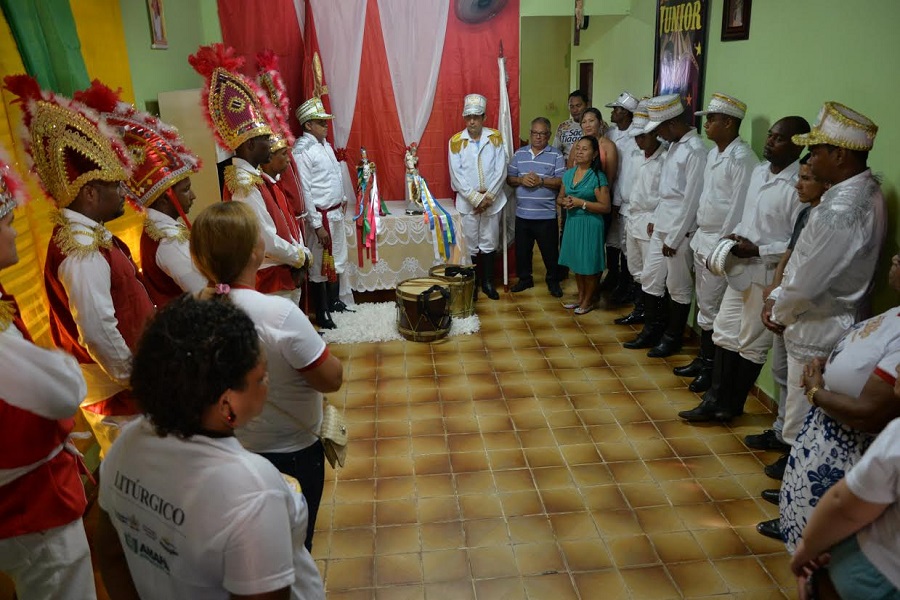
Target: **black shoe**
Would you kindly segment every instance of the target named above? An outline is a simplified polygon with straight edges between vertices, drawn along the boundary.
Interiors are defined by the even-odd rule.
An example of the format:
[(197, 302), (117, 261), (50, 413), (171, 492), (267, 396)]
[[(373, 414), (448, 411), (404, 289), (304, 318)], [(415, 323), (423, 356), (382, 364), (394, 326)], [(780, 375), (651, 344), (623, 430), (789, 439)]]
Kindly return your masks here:
[(783, 542), (785, 541), (780, 529), (780, 519), (772, 519), (774, 520), (764, 521), (758, 524), (756, 528), (759, 533), (767, 537)]
[(520, 279), (510, 290), (515, 293), (521, 292), (534, 287), (534, 283), (533, 279)]
[(614, 323), (618, 325), (636, 325), (645, 323), (645, 317), (644, 312), (635, 308), (632, 312), (625, 316), (615, 319)]
[(683, 342), (683, 333), (675, 336), (667, 332), (662, 336), (660, 340), (647, 354), (648, 357), (659, 358), (664, 358), (675, 354), (681, 350)]
[(783, 478), (789, 455), (784, 453), (780, 458), (773, 463), (765, 467), (764, 470), (765, 474), (769, 477), (776, 480), (782, 480)]
[(335, 329), (336, 325), (331, 318), (329, 309), (328, 294), (325, 282), (310, 282), (311, 298), (315, 306), (316, 324), (320, 329)]
[(745, 436), (744, 441), (748, 448), (759, 450), (772, 450), (786, 452), (790, 451), (791, 446), (779, 440), (776, 432), (772, 429), (768, 429), (759, 434)]
[(679, 412), (678, 416), (683, 419), (690, 422), (711, 422), (716, 420), (715, 416), (717, 409), (715, 402), (705, 399), (694, 409)]
[(701, 373), (702, 359), (698, 356), (687, 365), (680, 367), (673, 368), (673, 372), (676, 376), (683, 377), (696, 377)]
[(645, 311), (644, 316), (645, 321), (644, 326), (636, 338), (630, 342), (626, 342), (623, 346), (628, 349), (644, 349), (653, 347), (660, 341), (665, 329), (665, 324), (662, 318), (666, 298), (653, 296), (642, 291), (643, 301)]
[(705, 392), (711, 388), (712, 384), (714, 364), (714, 360), (703, 358), (700, 372), (688, 387), (689, 390), (696, 393), (700, 393)]
[(761, 492), (762, 499), (774, 505), (778, 506), (780, 501), (780, 489), (766, 489)]
[(560, 298), (563, 296), (563, 292), (559, 283), (557, 282), (548, 283), (548, 289), (551, 296), (556, 298)]
[(347, 306), (340, 298), (340, 286), (339, 282), (330, 282), (326, 284), (328, 304), (330, 312), (355, 312), (347, 307)]

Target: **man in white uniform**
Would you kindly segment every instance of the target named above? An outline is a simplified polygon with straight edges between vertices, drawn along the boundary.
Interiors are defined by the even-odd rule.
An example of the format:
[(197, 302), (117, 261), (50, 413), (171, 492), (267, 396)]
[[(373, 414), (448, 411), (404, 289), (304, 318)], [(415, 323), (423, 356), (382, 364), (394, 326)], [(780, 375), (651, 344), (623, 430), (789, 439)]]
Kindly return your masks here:
[(626, 225), (629, 209), (629, 200), (634, 182), (636, 167), (640, 160), (641, 152), (629, 132), (639, 101), (627, 91), (623, 91), (614, 102), (606, 104), (606, 108), (612, 108), (611, 121), (615, 124), (604, 135), (616, 145), (618, 157), (618, 171), (612, 191), (613, 212), (611, 224), (606, 236), (607, 267), (608, 273), (600, 287), (612, 291), (611, 300), (616, 304), (626, 304), (635, 300), (634, 282), (628, 268), (625, 237)]
[(326, 112), (320, 99), (315, 97), (303, 103), (296, 111), (296, 115), (303, 128), (303, 135), (296, 141), (292, 152), (300, 177), (303, 194), (308, 207), (306, 238), (313, 255), (309, 278), (316, 304), (316, 320), (320, 327), (335, 328), (329, 314), (332, 310), (340, 312), (347, 309), (340, 299), (340, 278), (347, 268), (348, 260), (347, 242), (344, 230), (344, 207), (346, 202), (340, 165), (331, 146), (326, 139), (328, 131), (328, 121), (334, 117)]
[[(659, 191), (660, 201), (654, 215), (653, 232), (642, 277), (642, 289), (650, 296), (645, 299), (648, 325), (634, 341), (625, 344), (625, 348), (650, 348), (649, 357), (667, 357), (680, 350), (692, 300), (693, 284), (691, 276), (692, 253), (688, 238), (696, 228), (696, 214), (703, 188), (703, 172), (706, 161), (707, 151), (684, 109), (684, 102), (678, 94), (654, 97), (647, 103), (649, 120), (644, 132), (652, 132), (671, 143), (662, 164)], [(664, 319), (665, 294), (668, 290), (671, 298), (668, 325)]]
[(706, 392), (711, 384), (714, 359), (713, 326), (726, 286), (725, 277), (713, 274), (706, 266), (706, 260), (723, 235), (730, 232), (743, 213), (744, 204), (751, 173), (759, 161), (748, 144), (739, 136), (739, 129), (746, 112), (746, 105), (734, 97), (714, 92), (706, 110), (694, 114), (706, 117), (704, 127), (707, 137), (716, 145), (708, 153), (704, 176), (704, 185), (697, 214), (697, 230), (689, 244), (694, 253), (694, 266), (697, 324), (701, 330), (699, 355), (687, 366), (674, 368), (674, 375), (695, 378), (688, 388), (694, 392)]
[(645, 294), (641, 289), (642, 274), (651, 234), (647, 231), (659, 202), (659, 185), (660, 171), (665, 148), (654, 133), (643, 133), (649, 119), (646, 107), (646, 101), (642, 101), (636, 109), (628, 135), (640, 152), (636, 160), (634, 182), (630, 195), (628, 215), (625, 225), (626, 229), (626, 251), (629, 258), (628, 265), (629, 271), (635, 282), (636, 292), (633, 311), (627, 315), (616, 319), (614, 323), (622, 325), (644, 324)]
[(480, 278), (482, 291), (493, 300), (500, 299), (493, 282), (495, 254), (499, 240), (500, 214), (507, 201), (503, 187), (507, 171), (507, 157), (500, 132), (484, 127), (486, 97), (476, 94), (470, 94), (465, 97), (463, 115), (467, 128), (452, 136), (449, 142), (449, 167), (452, 188), (456, 191), (456, 207), (461, 216), (463, 234), (476, 269), (476, 277)]
[(872, 280), (885, 235), (885, 203), (879, 184), (867, 165), (868, 152), (872, 149), (878, 128), (869, 118), (839, 103), (826, 102), (819, 114), (818, 121), (809, 134), (793, 136), (794, 144), (809, 146), (811, 156), (809, 162), (814, 176), (833, 185), (823, 195), (820, 205), (812, 213), (787, 264), (782, 284), (771, 293), (765, 304), (763, 318), (768, 325), (783, 332), (788, 355), (788, 388), (783, 435), (785, 443), (794, 444), (808, 409), (807, 397), (800, 383), (803, 366), (814, 358), (827, 356), (846, 329), (867, 316)]
[(800, 117), (786, 117), (776, 122), (769, 131), (764, 151), (766, 161), (756, 167), (751, 174), (741, 221), (733, 228), (726, 226), (727, 237), (738, 242), (732, 249), (735, 263), (727, 272), (728, 285), (714, 323), (714, 363), (711, 386), (699, 406), (689, 411), (681, 411), (678, 416), (689, 421), (729, 421), (742, 413), (745, 400), (766, 361), (773, 339), (759, 318), (763, 300), (762, 289), (771, 284), (775, 269), (789, 242), (796, 217), (803, 205), (797, 201), (796, 185), (802, 148), (791, 142), (792, 135), (808, 131), (809, 124)]

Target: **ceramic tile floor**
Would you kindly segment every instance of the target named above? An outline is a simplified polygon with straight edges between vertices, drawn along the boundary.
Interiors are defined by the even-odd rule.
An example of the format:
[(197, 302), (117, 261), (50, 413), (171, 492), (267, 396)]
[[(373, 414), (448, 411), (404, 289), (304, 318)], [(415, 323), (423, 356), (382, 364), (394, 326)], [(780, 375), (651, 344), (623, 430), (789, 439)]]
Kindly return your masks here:
[(343, 409), (352, 437), (346, 468), (329, 473), (313, 549), (331, 600), (370, 599), (531, 599), (772, 598), (793, 597), (794, 587), (783, 546), (756, 533), (755, 523), (777, 516), (777, 509), (758, 498), (760, 490), (774, 485), (761, 471), (777, 454), (748, 451), (741, 438), (771, 425), (772, 415), (755, 398), (748, 401), (747, 414), (730, 426), (690, 426), (677, 419), (676, 413), (699, 400), (670, 369), (690, 360), (694, 347), (666, 360), (646, 358), (645, 352), (624, 349), (621, 344), (634, 336), (634, 330), (611, 323), (623, 311), (599, 309), (577, 318), (540, 286), (519, 294), (501, 294), (500, 301), (479, 300), (480, 332), (430, 345), (410, 342), (331, 346), (344, 363), (345, 386), (329, 399)]

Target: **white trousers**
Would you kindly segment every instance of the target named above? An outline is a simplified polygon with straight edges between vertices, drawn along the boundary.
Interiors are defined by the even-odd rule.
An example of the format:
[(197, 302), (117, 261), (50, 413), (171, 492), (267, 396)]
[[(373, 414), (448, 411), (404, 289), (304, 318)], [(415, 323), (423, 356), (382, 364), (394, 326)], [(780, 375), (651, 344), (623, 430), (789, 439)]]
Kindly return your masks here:
[(738, 353), (745, 359), (758, 364), (765, 364), (768, 352), (772, 345), (773, 334), (764, 326), (760, 317), (763, 305), (762, 286), (754, 283), (747, 290), (740, 292), (728, 286), (723, 297), (714, 325), (713, 341), (718, 347)]
[(90, 552), (82, 521), (80, 517), (68, 524), (44, 531), (0, 540), (0, 570), (11, 577), (15, 585), (17, 597), (21, 600), (96, 600), (96, 593)]
[(783, 337), (779, 335), (773, 335), (772, 358), (772, 365), (771, 369), (772, 375), (775, 385), (775, 399), (778, 404), (777, 417), (772, 428), (780, 441), (784, 442), (783, 433), (786, 410), (787, 395), (788, 365), (787, 352), (785, 346)]
[(785, 443), (793, 445), (801, 429), (807, 414), (812, 407), (806, 396), (806, 392), (802, 385), (802, 376), (806, 361), (787, 355), (787, 393), (785, 401), (784, 418), (784, 423), (782, 431), (782, 437)]
[(470, 255), (494, 252), (499, 247), (500, 221), (502, 210), (492, 215), (478, 214), (461, 214), (462, 231)]
[(704, 331), (712, 331), (714, 322), (719, 310), (727, 285), (726, 277), (714, 275), (706, 266), (706, 257), (695, 251), (694, 256), (694, 271), (697, 314), (697, 324)]
[(638, 239), (631, 235), (627, 235), (626, 240), (626, 255), (628, 259), (628, 268), (635, 282), (642, 283), (642, 272), (644, 268), (649, 246), (649, 240)]
[(660, 233), (654, 232), (649, 244), (641, 279), (643, 291), (657, 297), (663, 297), (667, 288), (673, 301), (682, 304), (690, 304), (692, 300), (693, 282), (691, 275), (692, 253), (688, 240), (684, 240), (677, 249), (675, 256), (666, 258), (662, 253), (663, 241)]
[[(341, 274), (345, 272), (348, 262), (347, 238), (344, 226), (344, 211), (340, 206), (329, 211), (327, 215), (331, 235), (332, 253), (337, 273)], [(306, 238), (309, 242), (308, 246), (313, 256), (313, 260), (309, 272), (309, 281), (316, 283), (326, 282), (328, 278), (322, 275), (322, 267), (323, 247), (319, 241), (314, 229), (308, 225)]]

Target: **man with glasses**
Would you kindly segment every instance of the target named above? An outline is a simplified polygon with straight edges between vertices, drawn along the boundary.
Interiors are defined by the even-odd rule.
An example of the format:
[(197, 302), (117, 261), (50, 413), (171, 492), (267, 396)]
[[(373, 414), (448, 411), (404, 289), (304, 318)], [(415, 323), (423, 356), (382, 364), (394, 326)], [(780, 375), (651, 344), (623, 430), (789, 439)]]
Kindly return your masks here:
[(530, 144), (522, 147), (516, 152), (507, 169), (507, 183), (515, 189), (517, 201), (515, 234), (517, 282), (512, 288), (511, 292), (521, 292), (534, 286), (532, 274), (532, 256), (533, 247), (536, 241), (546, 269), (545, 279), (551, 296), (562, 297), (558, 268), (558, 252), (559, 233), (556, 216), (556, 197), (561, 184), (561, 177), (565, 170), (565, 160), (561, 152), (549, 144), (551, 122), (546, 117), (537, 117), (531, 123)]

